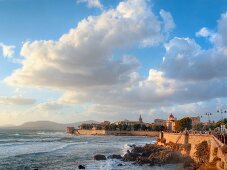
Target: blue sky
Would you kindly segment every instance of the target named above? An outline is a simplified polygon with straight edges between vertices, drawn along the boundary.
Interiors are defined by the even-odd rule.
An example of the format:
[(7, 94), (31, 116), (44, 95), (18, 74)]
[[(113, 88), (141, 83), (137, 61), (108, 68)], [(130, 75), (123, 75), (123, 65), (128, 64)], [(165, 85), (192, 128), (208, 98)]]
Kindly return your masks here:
[[(127, 1), (93, 0), (102, 4), (102, 9), (96, 6), (89, 6), (89, 0), (76, 1), (72, 0), (0, 0), (0, 44), (15, 46), (13, 55), (9, 57), (0, 54), (0, 63), (1, 69), (0, 76), (1, 82), (0, 99), (3, 106), (0, 112), (0, 117), (4, 117), (5, 124), (18, 124), (25, 121), (47, 119), (57, 121), (61, 121), (63, 117), (71, 117), (76, 120), (66, 119), (63, 121), (69, 121), (84, 120), (90, 118), (101, 120), (110, 118), (114, 120), (123, 119), (121, 112), (135, 120), (140, 112), (147, 118), (152, 120), (155, 116), (161, 116), (163, 111), (165, 113), (164, 117), (168, 115), (168, 111), (164, 111), (164, 109), (172, 110), (176, 115), (180, 117), (185, 114), (182, 107), (191, 107), (191, 114), (195, 116), (195, 112), (205, 112), (204, 107), (211, 108), (210, 102), (215, 103), (220, 100), (225, 101), (225, 95), (218, 91), (215, 95), (206, 96), (202, 94), (198, 97), (194, 96), (189, 99), (182, 99), (183, 102), (174, 99), (180, 94), (155, 102), (151, 96), (143, 96), (143, 89), (133, 89), (141, 84), (153, 83), (148, 81), (155, 81), (149, 74), (149, 70), (156, 70), (155, 74), (161, 75), (163, 73), (166, 77), (159, 77), (158, 80), (162, 78), (164, 83), (174, 80), (181, 81), (187, 81), (189, 83), (178, 88), (190, 89), (192, 82), (197, 83), (193, 76), (195, 72), (182, 75), (176, 74), (168, 63), (163, 65), (163, 56), (170, 56), (170, 65), (173, 61), (172, 54), (167, 54), (165, 46), (177, 37), (183, 39), (187, 42), (184, 38), (188, 37), (196, 43), (203, 50), (213, 50), (219, 46), (225, 51), (225, 43), (221, 44), (210, 39), (217, 34), (222, 38), (222, 32), (218, 30), (219, 26), (217, 21), (221, 19), (222, 14), (225, 14), (227, 10), (227, 0), (221, 0), (217, 1), (209, 0), (193, 0), (189, 2), (185, 0), (174, 0), (170, 1), (158, 0), (152, 0), (148, 1), (144, 0), (133, 0), (132, 3), (138, 3), (141, 7), (147, 6), (142, 10), (147, 10), (153, 14), (156, 18), (155, 19), (150, 16), (144, 21), (145, 25), (151, 19), (160, 23), (160, 30), (157, 32), (150, 33), (148, 28), (147, 33), (144, 37), (140, 31), (137, 36), (143, 36), (132, 40), (136, 42), (132, 45), (128, 42), (118, 46), (110, 43), (106, 48), (110, 48), (113, 50), (104, 52), (113, 57), (114, 60), (121, 60), (123, 56), (135, 57), (138, 61), (139, 65), (130, 62), (127, 66), (128, 71), (119, 74), (117, 78), (126, 76), (138, 74), (139, 78), (132, 85), (130, 80), (123, 85), (120, 78), (118, 83), (110, 78), (92, 82), (84, 80), (88, 88), (82, 87), (76, 83), (71, 86), (61, 84), (57, 84), (39, 83), (46, 78), (40, 77), (40, 81), (29, 80), (25, 81), (17, 75), (14, 76), (14, 72), (17, 68), (25, 75), (22, 69), (24, 65), (28, 69), (26, 64), (20, 63), (20, 61), (26, 61), (29, 56), (34, 54), (25, 53), (26, 57), (21, 52), (25, 42), (31, 42), (46, 40), (58, 41), (63, 34), (68, 34), (70, 29), (76, 29), (78, 23), (90, 16), (101, 16), (108, 11), (115, 10), (120, 2), (125, 2), (124, 8), (131, 8)], [(125, 93), (120, 100), (137, 104), (138, 99), (146, 103), (145, 109), (141, 106), (136, 107), (133, 111), (131, 105), (127, 104), (129, 108), (113, 104), (118, 101), (109, 101), (110, 103), (105, 103), (106, 99), (102, 96), (108, 96), (110, 92), (119, 87), (119, 83), (121, 84), (120, 90), (127, 89), (133, 90), (131, 94)], [(166, 32), (162, 27), (166, 24), (160, 14), (162, 9), (171, 15), (175, 26)], [(81, 96), (71, 96), (71, 101), (64, 102), (60, 101), (66, 92), (72, 94), (77, 93), (81, 93), (86, 96), (84, 100), (75, 104), (76, 97), (81, 98)], [(196, 36), (196, 32), (205, 26), (212, 35), (206, 36)], [(158, 41), (158, 43), (145, 46), (139, 44), (147, 37), (151, 36), (150, 40)], [(116, 108), (116, 113), (104, 113), (104, 111), (97, 110), (97, 106), (112, 110)], [(225, 76), (221, 75), (219, 80), (224, 86)], [(135, 101), (131, 101), (124, 96), (135, 96)], [(107, 87), (106, 81), (111, 81), (115, 82), (111, 86)], [(80, 72), (95, 71), (86, 69), (84, 70), (76, 70), (77, 74)], [(59, 110), (52, 109), (49, 105), (59, 106)], [(42, 69), (39, 74), (30, 73), (33, 78), (41, 74)], [(211, 91), (214, 82), (208, 81)], [(16, 119), (10, 122), (9, 114)], [(220, 76), (213, 77), (208, 76), (212, 81)], [(98, 92), (102, 88), (109, 93)], [(126, 35), (125, 39), (130, 39), (134, 34), (128, 36)], [(156, 36), (162, 36), (162, 40), (157, 40)], [(205, 65), (209, 65), (203, 59), (201, 62)], [(39, 113), (45, 109), (45, 116)], [(23, 115), (21, 119), (17, 121), (18, 115)], [(40, 53), (35, 57), (39, 58), (44, 53)], [(97, 79), (98, 75), (94, 76), (89, 79)], [(162, 93), (155, 98), (161, 97), (160, 95), (164, 98)], [(28, 103), (32, 98), (35, 102)], [(45, 48), (41, 41), (39, 45)], [(38, 61), (34, 60), (34, 67)], [(30, 51), (37, 50), (32, 47)], [(187, 72), (189, 70), (183, 70), (182, 73)], [(32, 115), (25, 118), (28, 113)], [(152, 89), (157, 87), (152, 84)], [(56, 112), (62, 113), (55, 116)], [(8, 77), (11, 81), (5, 81)], [(196, 61), (192, 60), (195, 66)], [(150, 86), (146, 93), (149, 93)], [(19, 105), (17, 102), (22, 99)], [(155, 29), (151, 24), (151, 29)], [(51, 72), (55, 78), (55, 73)], [(101, 87), (97, 87), (96, 82)], [(141, 13), (141, 16), (147, 13)], [(122, 71), (127, 68), (121, 68)], [(16, 82), (12, 80), (21, 80)], [(174, 89), (176, 92), (180, 89)], [(49, 82), (53, 81), (49, 78)], [(194, 91), (189, 94), (196, 93)], [(32, 114), (30, 110), (34, 110)], [(100, 69), (106, 66), (103, 65)]]

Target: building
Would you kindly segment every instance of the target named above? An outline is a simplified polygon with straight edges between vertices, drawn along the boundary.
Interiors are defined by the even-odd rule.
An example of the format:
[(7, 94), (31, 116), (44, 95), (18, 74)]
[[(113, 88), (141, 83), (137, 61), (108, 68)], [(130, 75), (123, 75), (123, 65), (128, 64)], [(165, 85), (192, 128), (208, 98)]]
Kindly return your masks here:
[(140, 114), (139, 121), (141, 125), (143, 123), (141, 115)]
[(200, 118), (199, 116), (195, 117), (189, 117), (192, 121), (192, 126), (196, 125), (200, 123), (201, 123)]
[(66, 133), (73, 134), (74, 134), (75, 128), (73, 127), (67, 127), (66, 129)]
[(109, 121), (103, 121), (105, 122), (101, 122), (99, 125), (103, 126), (107, 126), (111, 124), (110, 123)]
[(175, 129), (175, 125), (177, 120), (173, 115), (172, 113), (171, 113), (168, 118), (168, 120), (166, 120), (165, 125), (167, 129), (167, 130), (174, 131)]
[(142, 124), (140, 125), (144, 124), (143, 119), (142, 121), (142, 117), (140, 114), (139, 119), (138, 121), (132, 121), (125, 119), (124, 121), (120, 121), (113, 123), (117, 125), (122, 124), (123, 125), (124, 124), (130, 126), (132, 126), (136, 124)]
[(165, 126), (165, 124), (166, 120), (162, 119), (155, 119), (154, 121), (154, 125), (159, 126)]

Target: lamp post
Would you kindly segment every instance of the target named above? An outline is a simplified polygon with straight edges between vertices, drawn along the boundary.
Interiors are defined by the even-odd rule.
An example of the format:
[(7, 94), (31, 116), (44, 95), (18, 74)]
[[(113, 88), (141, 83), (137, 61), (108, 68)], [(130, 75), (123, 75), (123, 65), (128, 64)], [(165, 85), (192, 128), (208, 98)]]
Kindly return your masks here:
[(208, 116), (208, 121), (210, 125), (210, 116), (213, 114), (209, 112), (208, 112), (204, 114)]
[(227, 110), (226, 110), (222, 108), (221, 108), (217, 110), (217, 113), (221, 113), (222, 121), (224, 120), (223, 117), (223, 112), (226, 116), (227, 111)]

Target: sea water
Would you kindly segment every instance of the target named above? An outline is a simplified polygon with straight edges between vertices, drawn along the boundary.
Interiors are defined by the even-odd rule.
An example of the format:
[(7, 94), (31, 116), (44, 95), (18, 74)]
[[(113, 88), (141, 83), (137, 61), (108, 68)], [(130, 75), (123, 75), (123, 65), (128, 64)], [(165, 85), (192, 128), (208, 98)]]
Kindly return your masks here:
[[(125, 162), (117, 160), (108, 159), (104, 161), (96, 161), (92, 158), (97, 154), (103, 154), (107, 156), (113, 154), (117, 154), (124, 155), (130, 147), (133, 144), (142, 146), (146, 144), (151, 144), (155, 142), (155, 138), (149, 137), (112, 136), (78, 136), (67, 134), (64, 132), (50, 131), (28, 130), (0, 129), (0, 170), (71, 170), (77, 169), (78, 165), (83, 165), (90, 170), (121, 170), (125, 169), (138, 170), (146, 170), (150, 169), (155, 170), (172, 170), (182, 169), (177, 165), (167, 165), (160, 167), (138, 166), (134, 165), (130, 162)], [(117, 166), (120, 162), (124, 166)]]

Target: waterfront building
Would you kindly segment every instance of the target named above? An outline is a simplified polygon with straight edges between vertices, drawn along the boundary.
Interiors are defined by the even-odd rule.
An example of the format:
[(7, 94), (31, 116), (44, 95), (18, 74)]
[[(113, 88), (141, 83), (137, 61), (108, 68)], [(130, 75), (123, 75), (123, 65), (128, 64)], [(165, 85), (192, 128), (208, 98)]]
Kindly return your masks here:
[(139, 121), (141, 125), (143, 123), (141, 115), (140, 114)]
[(166, 120), (165, 125), (167, 129), (167, 130), (174, 131), (175, 129), (175, 125), (177, 120), (173, 115), (172, 113), (171, 113), (168, 118), (168, 120)]
[(159, 126), (165, 126), (165, 124), (166, 120), (162, 119), (155, 119), (154, 121), (154, 125)]
[(142, 117), (140, 114), (139, 119), (138, 121), (131, 121), (126, 119), (122, 121), (118, 121), (113, 124), (119, 125), (120, 124), (124, 124), (130, 126), (132, 126), (136, 124), (142, 124), (140, 125), (144, 124), (143, 119), (142, 121)]
[(200, 118), (199, 116), (195, 117), (189, 117), (192, 121), (192, 126), (196, 125), (200, 123), (201, 123)]
[(73, 127), (67, 127), (66, 129), (66, 133), (73, 134), (74, 134), (75, 128)]

